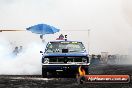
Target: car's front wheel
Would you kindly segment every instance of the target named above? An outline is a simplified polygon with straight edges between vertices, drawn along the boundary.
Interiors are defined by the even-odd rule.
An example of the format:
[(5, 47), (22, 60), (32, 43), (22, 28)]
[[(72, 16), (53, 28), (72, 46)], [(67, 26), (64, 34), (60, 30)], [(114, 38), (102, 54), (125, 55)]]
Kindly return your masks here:
[(47, 78), (48, 74), (47, 76), (47, 70), (46, 72), (43, 68), (42, 71), (42, 76), (43, 78)]

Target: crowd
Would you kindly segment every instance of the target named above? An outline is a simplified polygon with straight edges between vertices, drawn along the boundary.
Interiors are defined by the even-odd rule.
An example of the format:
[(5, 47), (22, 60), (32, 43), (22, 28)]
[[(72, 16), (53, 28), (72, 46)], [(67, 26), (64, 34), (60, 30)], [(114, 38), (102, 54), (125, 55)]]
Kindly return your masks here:
[(96, 55), (92, 54), (91, 56), (90, 54), (90, 63), (93, 64), (116, 64), (125, 63), (125, 61), (129, 59), (127, 55), (108, 55), (105, 57), (101, 55)]

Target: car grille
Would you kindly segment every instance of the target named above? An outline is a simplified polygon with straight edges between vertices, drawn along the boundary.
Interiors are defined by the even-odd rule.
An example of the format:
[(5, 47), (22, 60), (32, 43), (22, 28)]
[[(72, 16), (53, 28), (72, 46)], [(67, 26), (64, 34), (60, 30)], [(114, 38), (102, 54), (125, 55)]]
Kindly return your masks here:
[(86, 58), (87, 60), (87, 57), (48, 57), (49, 59), (49, 63), (61, 63), (74, 62), (83, 62), (83, 59)]

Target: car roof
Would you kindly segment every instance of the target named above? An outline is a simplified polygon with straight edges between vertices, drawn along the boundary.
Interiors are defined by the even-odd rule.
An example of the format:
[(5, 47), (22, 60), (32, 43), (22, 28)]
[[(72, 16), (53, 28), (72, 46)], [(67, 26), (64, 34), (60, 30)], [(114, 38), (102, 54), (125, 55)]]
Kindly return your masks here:
[(65, 41), (66, 40), (57, 40), (55, 41), (48, 41), (51, 42), (82, 42), (80, 41), (73, 41), (69, 40)]

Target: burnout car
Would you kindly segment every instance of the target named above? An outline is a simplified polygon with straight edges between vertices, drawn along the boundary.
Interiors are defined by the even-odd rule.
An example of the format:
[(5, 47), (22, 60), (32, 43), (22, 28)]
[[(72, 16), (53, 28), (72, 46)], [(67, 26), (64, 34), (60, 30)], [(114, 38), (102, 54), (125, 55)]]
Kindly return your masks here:
[(76, 41), (62, 41), (58, 40), (60, 41), (51, 41), (47, 43), (46, 48), (44, 52), (41, 51), (42, 55), (42, 77), (47, 78), (51, 77), (55, 78), (58, 77), (62, 78), (62, 77), (66, 78), (69, 77), (71, 78), (76, 77), (80, 75), (84, 75), (89, 73), (89, 59), (88, 54), (85, 49), (84, 44), (83, 46), (82, 42)]

